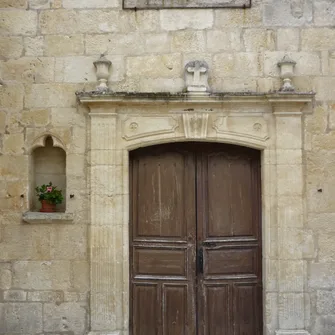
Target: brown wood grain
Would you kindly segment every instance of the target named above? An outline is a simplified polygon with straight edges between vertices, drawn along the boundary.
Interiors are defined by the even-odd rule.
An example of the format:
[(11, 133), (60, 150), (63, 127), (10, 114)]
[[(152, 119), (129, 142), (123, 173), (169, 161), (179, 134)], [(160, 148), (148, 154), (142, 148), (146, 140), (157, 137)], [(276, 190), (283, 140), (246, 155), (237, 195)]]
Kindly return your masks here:
[[(130, 153), (130, 188), (131, 199), (130, 222), (130, 287), (132, 303), (130, 309), (130, 322), (131, 334), (162, 335), (170, 334), (179, 335), (262, 335), (262, 266), (261, 233), (260, 152), (252, 149), (223, 144), (195, 143), (180, 143), (161, 145), (136, 150)], [(203, 250), (203, 266), (198, 257)]]

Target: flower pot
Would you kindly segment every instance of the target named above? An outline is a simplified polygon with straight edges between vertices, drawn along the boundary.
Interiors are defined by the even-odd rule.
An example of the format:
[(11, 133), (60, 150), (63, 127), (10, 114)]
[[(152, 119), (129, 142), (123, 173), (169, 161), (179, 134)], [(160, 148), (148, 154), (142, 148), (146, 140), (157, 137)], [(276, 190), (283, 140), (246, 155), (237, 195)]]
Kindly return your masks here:
[(51, 203), (45, 200), (41, 200), (41, 204), (42, 206), (40, 210), (40, 212), (55, 212), (56, 210), (56, 204)]

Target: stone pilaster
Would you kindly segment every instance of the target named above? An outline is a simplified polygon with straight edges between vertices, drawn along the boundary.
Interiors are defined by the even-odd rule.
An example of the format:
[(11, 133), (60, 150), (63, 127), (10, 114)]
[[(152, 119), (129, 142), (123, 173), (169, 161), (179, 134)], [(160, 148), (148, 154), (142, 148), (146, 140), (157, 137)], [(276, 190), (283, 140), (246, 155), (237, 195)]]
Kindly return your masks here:
[(119, 334), (123, 326), (122, 295), (123, 271), (120, 254), (122, 250), (122, 234), (120, 214), (124, 213), (121, 209), (122, 199), (118, 178), (120, 178), (121, 162), (117, 161), (116, 147), (117, 133), (117, 115), (110, 110), (103, 112), (97, 107), (92, 107), (90, 115), (91, 121), (90, 175), (91, 191), (91, 223), (90, 230), (91, 294), (90, 298), (91, 308), (91, 334), (97, 334), (110, 333)]
[(307, 275), (306, 263), (303, 259), (303, 242), (304, 238), (303, 221), (303, 177), (302, 154), (302, 120), (301, 105), (293, 105), (274, 105), (274, 113), (276, 120), (276, 144), (277, 198), (278, 258), (277, 262), (278, 280), (278, 329), (275, 335), (306, 335), (309, 333), (305, 331), (305, 299), (304, 292), (305, 282)]

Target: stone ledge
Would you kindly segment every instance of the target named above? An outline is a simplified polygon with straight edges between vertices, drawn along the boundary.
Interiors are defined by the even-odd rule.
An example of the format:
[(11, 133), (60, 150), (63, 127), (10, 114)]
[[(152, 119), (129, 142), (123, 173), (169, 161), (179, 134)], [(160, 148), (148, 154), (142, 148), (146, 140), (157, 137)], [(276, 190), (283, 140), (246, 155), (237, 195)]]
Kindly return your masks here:
[(310, 335), (310, 333), (308, 331), (304, 330), (278, 330), (274, 333), (277, 335)]
[(31, 212), (25, 212), (23, 215), (23, 221), (30, 224), (72, 224), (73, 222), (74, 215), (71, 213), (65, 213), (57, 212), (53, 213)]
[(103, 92), (96, 91), (86, 92), (76, 92), (77, 98), (82, 104), (107, 104), (116, 106), (143, 105), (173, 105), (177, 104), (190, 105), (219, 105), (235, 103), (246, 104), (252, 103), (257, 104), (263, 103), (266, 104), (304, 104), (312, 102), (315, 95), (315, 92), (271, 92), (267, 93), (249, 92), (215, 92), (193, 93), (143, 92), (113, 92), (109, 91)]

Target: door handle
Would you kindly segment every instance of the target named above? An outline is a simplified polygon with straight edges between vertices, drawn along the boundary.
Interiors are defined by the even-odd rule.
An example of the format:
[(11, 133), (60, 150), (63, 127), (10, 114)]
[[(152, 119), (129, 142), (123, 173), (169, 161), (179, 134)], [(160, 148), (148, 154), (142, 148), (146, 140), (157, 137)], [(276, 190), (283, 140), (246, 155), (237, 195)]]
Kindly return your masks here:
[(198, 251), (198, 272), (202, 274), (203, 272), (203, 249), (201, 246)]

